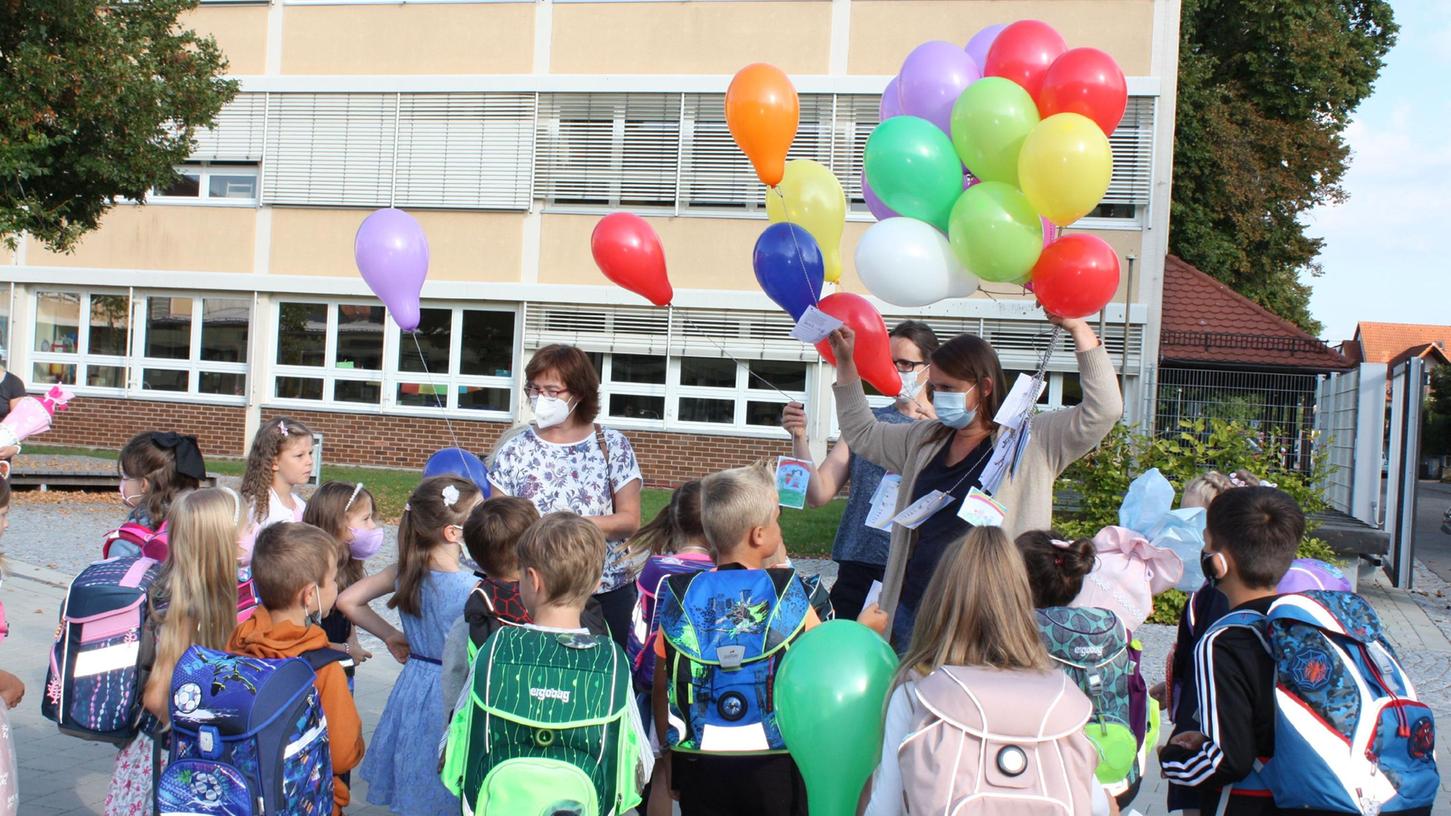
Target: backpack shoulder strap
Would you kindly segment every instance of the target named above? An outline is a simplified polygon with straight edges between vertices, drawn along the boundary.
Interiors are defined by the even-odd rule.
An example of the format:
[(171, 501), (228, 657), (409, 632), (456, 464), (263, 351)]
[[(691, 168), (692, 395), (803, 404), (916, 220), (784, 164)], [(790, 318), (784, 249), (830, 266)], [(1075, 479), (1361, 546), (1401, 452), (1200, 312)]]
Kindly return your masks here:
[(604, 458), (605, 466), (605, 484), (609, 497), (611, 513), (615, 512), (614, 490), (612, 481), (610, 477), (610, 453), (603, 426), (595, 422), (594, 427), (595, 438)]
[(299, 657), (307, 661), (310, 667), (316, 672), (328, 665), (335, 662), (342, 663), (345, 669), (353, 663), (350, 656), (344, 652), (327, 648), (321, 648), (300, 654)]
[(1266, 631), (1268, 622), (1267, 616), (1262, 613), (1251, 610), (1239, 610), (1228, 613), (1206, 628), (1203, 638), (1207, 638), (1211, 633), (1223, 629), (1236, 627), (1247, 629), (1254, 633), (1264, 648), (1269, 652), (1269, 644)]

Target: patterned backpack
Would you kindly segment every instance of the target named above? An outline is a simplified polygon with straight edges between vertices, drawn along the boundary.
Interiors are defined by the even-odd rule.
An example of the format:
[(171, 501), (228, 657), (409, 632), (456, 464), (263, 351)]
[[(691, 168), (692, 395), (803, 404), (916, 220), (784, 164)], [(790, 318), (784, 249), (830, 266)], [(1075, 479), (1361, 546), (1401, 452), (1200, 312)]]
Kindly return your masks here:
[(772, 691), (777, 666), (790, 643), (803, 632), (811, 605), (806, 588), (792, 569), (749, 570), (734, 566), (711, 571), (673, 576), (660, 585), (656, 617), (665, 644), (669, 705), (668, 741), (673, 750), (708, 754), (766, 754), (786, 752), (777, 724)]
[(171, 690), (170, 760), (156, 781), (155, 804), (158, 816), (180, 816), (201, 813), (222, 813), (240, 816), (322, 816), (333, 811), (333, 778), (326, 719), (315, 685), (316, 671), (330, 663), (348, 660), (346, 654), (322, 648), (297, 658), (265, 659), (226, 653), (192, 645), (175, 666)]
[(1141, 649), (1114, 612), (1099, 608), (1056, 607), (1037, 610), (1039, 632), (1051, 658), (1093, 703), (1093, 715), (1084, 731), (1101, 755), (1095, 774), (1111, 795), (1118, 796), (1132, 790), (1145, 769), (1149, 751), (1157, 743), (1157, 717), (1151, 729), (1149, 697), (1140, 671)]
[(1436, 734), (1433, 713), (1419, 699), (1385, 635), (1373, 607), (1360, 596), (1347, 592), (1323, 590), (1280, 596), (1263, 615), (1252, 610), (1231, 611), (1208, 630), (1239, 626), (1255, 631), (1276, 663), (1274, 755), (1247, 778), (1234, 786), (1238, 790), (1269, 790), (1280, 809), (1319, 809), (1337, 812), (1373, 814), (1431, 807), (1441, 786), (1435, 759)]
[(690, 558), (671, 554), (653, 556), (648, 559), (636, 582), (638, 598), (632, 612), (631, 626), (626, 646), (626, 654), (630, 661), (634, 680), (638, 688), (649, 689), (654, 684), (655, 660), (654, 644), (659, 632), (656, 619), (657, 597), (662, 584), (670, 575), (691, 574), (712, 568), (714, 564), (705, 556)]
[(625, 813), (640, 803), (638, 792), (644, 782), (643, 751), (628, 711), (632, 702), (628, 666), (621, 650), (607, 637), (505, 625), (491, 636), (476, 658), (468, 704), (460, 708), (450, 724), (441, 778), (447, 788), (460, 797), (464, 814), (517, 814), (521, 816), (608, 816)]
[(144, 714), (141, 691), (148, 672), (141, 664), (143, 635), (150, 610), (146, 592), (160, 572), (160, 563), (143, 555), (98, 561), (88, 566), (73, 580), (64, 601), (47, 672), (45, 695), (41, 703), (43, 717), (56, 723), (62, 732), (78, 737), (124, 745), (136, 736)]

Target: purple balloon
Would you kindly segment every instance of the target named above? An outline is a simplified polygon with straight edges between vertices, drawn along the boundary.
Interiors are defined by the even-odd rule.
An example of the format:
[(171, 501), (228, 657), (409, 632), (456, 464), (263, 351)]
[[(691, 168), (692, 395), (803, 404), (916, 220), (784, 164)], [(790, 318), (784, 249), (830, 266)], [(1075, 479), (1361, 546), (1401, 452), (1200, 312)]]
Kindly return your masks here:
[(879, 107), (879, 120), (884, 121), (902, 113), (898, 77), (893, 77), (883, 91)]
[(963, 91), (981, 76), (980, 66), (961, 48), (946, 41), (930, 41), (920, 45), (911, 52), (903, 63), (898, 79), (902, 113), (928, 119), (950, 137), (952, 108)]
[(864, 172), (861, 182), (863, 197), (869, 210), (878, 221), (900, 216), (877, 197), (871, 188)]
[(427, 240), (421, 225), (410, 215), (400, 209), (386, 208), (371, 213), (359, 227), (355, 239), (355, 260), (363, 279), (383, 303), (401, 329), (405, 331), (415, 331), (420, 321), (420, 295), (429, 264), (429, 250)]
[(1292, 561), (1290, 568), (1278, 585), (1276, 590), (1277, 594), (1286, 594), (1318, 590), (1351, 592), (1351, 585), (1338, 568), (1328, 563), (1316, 559), (1300, 558)]
[(973, 36), (965, 47), (965, 51), (980, 68), (985, 67), (988, 51), (993, 43), (1002, 30), (1006, 28), (1006, 24), (993, 24), (985, 27)]

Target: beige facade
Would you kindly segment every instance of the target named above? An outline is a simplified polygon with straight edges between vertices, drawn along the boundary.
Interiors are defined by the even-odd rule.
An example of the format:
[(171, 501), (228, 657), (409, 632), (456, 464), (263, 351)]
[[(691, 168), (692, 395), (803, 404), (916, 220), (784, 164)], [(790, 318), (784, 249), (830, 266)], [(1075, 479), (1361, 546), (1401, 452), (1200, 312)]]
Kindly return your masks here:
[(368, 5), (288, 6), (283, 13), (281, 69), (284, 74), (328, 75), (337, 74), (522, 74), (531, 71), (534, 14), (531, 4), (409, 3)]
[(66, 254), (49, 252), (33, 239), (27, 239), (26, 255), (28, 263), (37, 266), (170, 271), (248, 273), (253, 270), (254, 233), (257, 211), (252, 208), (119, 204), (105, 216), (102, 228), (83, 237), (73, 252)]

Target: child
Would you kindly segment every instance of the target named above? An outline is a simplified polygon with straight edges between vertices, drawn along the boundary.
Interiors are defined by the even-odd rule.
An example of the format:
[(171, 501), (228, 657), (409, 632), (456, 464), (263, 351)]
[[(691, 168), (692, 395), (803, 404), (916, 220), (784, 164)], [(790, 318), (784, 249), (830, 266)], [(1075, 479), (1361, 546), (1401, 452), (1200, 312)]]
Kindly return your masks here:
[[(321, 485), (308, 501), (303, 514), (303, 523), (312, 525), (333, 536), (336, 546), (338, 593), (342, 592), (366, 576), (365, 562), (379, 551), (384, 539), (384, 530), (374, 521), (375, 503), (373, 495), (360, 483), (352, 485), (331, 480)], [(354, 625), (336, 606), (323, 618), (321, 625), (334, 649), (347, 653), (355, 665), (367, 661), (373, 655), (360, 645)], [(354, 676), (355, 668), (351, 665), (345, 670), (350, 679)]]
[(263, 424), (253, 438), (241, 487), (241, 496), (250, 503), (249, 518), (251, 526), (243, 541), (243, 547), (247, 554), (245, 561), (250, 561), (250, 553), (257, 534), (272, 523), (302, 521), (305, 502), (294, 492), (295, 488), (308, 482), (312, 475), (314, 435), (304, 424), (289, 418), (277, 418)]
[[(1198, 790), (1200, 811), (1233, 814), (1277, 813), (1272, 800), (1260, 795), (1242, 795), (1233, 787), (1253, 771), (1257, 762), (1274, 754), (1275, 700), (1275, 663), (1257, 634), (1246, 627), (1225, 627), (1208, 632), (1194, 647), (1199, 731), (1178, 732), (1159, 753), (1165, 780)], [(1304, 532), (1304, 514), (1291, 498), (1273, 487), (1249, 487), (1222, 492), (1208, 508), (1203, 567), (1209, 585), (1222, 592), (1230, 609), (1266, 612), (1275, 598), (1275, 587), (1290, 566)]]
[(117, 460), (120, 478), (119, 491), (123, 502), (130, 510), (124, 525), (107, 536), (103, 551), (103, 558), (135, 556), (144, 553), (158, 560), (166, 558), (166, 528), (171, 507), (180, 495), (198, 488), (207, 475), (204, 460), (197, 445), (196, 437), (167, 432), (148, 431), (134, 436), (123, 447)]
[[(454, 621), (460, 617), (468, 594), (476, 583), (473, 573), (461, 567), (462, 528), (481, 496), (473, 482), (445, 475), (424, 480), (408, 499), (399, 527), (399, 562), (359, 581), (340, 596), (337, 604), (355, 624), (383, 640), (395, 658), (405, 665), (394, 686), (372, 738), (372, 747), (359, 770), (369, 784), (368, 802), (385, 805), (406, 816), (427, 816), (458, 811), (459, 802), (438, 779), (438, 746), (446, 724), (441, 685), (442, 652), (445, 638)], [(398, 610), (404, 632), (398, 631), (368, 606), (370, 601), (392, 593), (387, 605)]]
[[(0, 727), (0, 763), (0, 814), (11, 816), (17, 812), (18, 802), (18, 784), (13, 739), (7, 709), (12, 709), (19, 705), (25, 693), (25, 686), (20, 679), (8, 671), (0, 670)], [(7, 530), (11, 496), (11, 490), (7, 479), (0, 479), (0, 536)], [(3, 605), (0, 603), (0, 642), (8, 635), (8, 622)], [(3, 559), (0, 559), (0, 569), (3, 569)]]
[[(146, 710), (157, 719), (156, 738), (163, 740), (168, 723), (172, 673), (182, 654), (193, 644), (222, 651), (236, 623), (236, 547), (242, 520), (242, 504), (238, 494), (226, 488), (207, 488), (185, 494), (169, 510), (171, 532), (168, 556), (156, 581), (148, 588), (148, 603), (151, 608), (141, 642), (140, 664), (150, 669), (141, 694)], [(153, 737), (146, 728), (119, 754), (104, 806), (107, 816), (138, 816), (152, 813)], [(164, 766), (165, 750), (160, 755)]]
[(464, 813), (554, 814), (575, 813), (623, 814), (639, 803), (639, 785), (650, 772), (651, 761), (620, 650), (606, 631), (593, 635), (583, 625), (582, 614), (604, 568), (606, 541), (598, 526), (574, 513), (556, 512), (533, 524), (518, 541), (519, 589), (531, 622), (497, 629), (478, 654), (471, 692), (476, 701), (461, 708), (450, 728), (443, 778), (465, 801)]
[(655, 660), (654, 643), (659, 633), (655, 618), (656, 601), (660, 583), (671, 575), (699, 572), (714, 566), (701, 518), (701, 481), (695, 478), (675, 489), (667, 506), (631, 540), (631, 562), (646, 552), (649, 556), (637, 579), (638, 596), (626, 651), (633, 669), (636, 687), (647, 694), (653, 685)]
[[(1060, 779), (1059, 795), (1072, 799), (1060, 810), (1082, 814), (1088, 801), (1094, 814), (1112, 813), (1111, 803), (1093, 776), (1098, 755), (1081, 729), (1092, 709), (1088, 698), (1053, 667), (1040, 640), (1032, 605), (1033, 595), (1021, 555), (1000, 527), (974, 527), (964, 539), (949, 545), (928, 585), (886, 711), (881, 763), (870, 784), (869, 816), (946, 811), (932, 796), (944, 788), (967, 789), (1002, 798), (999, 812), (1009, 813), (1011, 791), (999, 784), (1006, 774), (1032, 772), (1023, 779)], [(982, 757), (1002, 772), (977, 777), (978, 762), (958, 764), (958, 750), (947, 744), (937, 757), (943, 772), (930, 781), (922, 775), (920, 751), (946, 731), (922, 701), (936, 698), (945, 682), (957, 691), (952, 702), (979, 698), (973, 717), (983, 720), (983, 728), (1026, 719), (1037, 734), (1045, 728), (1067, 735), (1047, 742), (1049, 750), (1017, 752), (1023, 767), (1012, 767), (1008, 750)], [(1065, 722), (1077, 722), (1078, 728), (1062, 727)]]
[[(267, 527), (258, 537), (253, 554), (253, 579), (261, 603), (250, 619), (237, 626), (227, 645), (228, 652), (266, 659), (295, 657), (331, 646), (319, 622), (330, 611), (337, 596), (337, 561), (335, 540), (325, 532), (308, 524), (283, 522)], [(333, 783), (334, 814), (341, 814), (351, 795), (344, 776), (358, 764), (364, 753), (361, 721), (351, 696), (343, 667), (334, 661), (317, 670), (315, 684), (327, 723), (329, 752), (334, 776)]]

